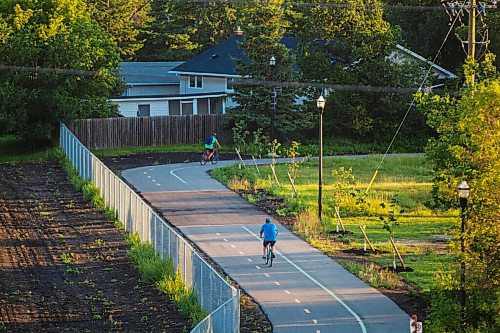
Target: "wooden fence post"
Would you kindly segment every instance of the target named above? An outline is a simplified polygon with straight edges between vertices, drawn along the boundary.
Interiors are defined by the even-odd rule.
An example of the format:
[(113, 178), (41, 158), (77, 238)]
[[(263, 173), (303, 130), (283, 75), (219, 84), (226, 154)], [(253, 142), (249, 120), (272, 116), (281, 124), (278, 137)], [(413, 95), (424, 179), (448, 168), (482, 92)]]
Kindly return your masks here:
[(404, 262), (396, 246), (393, 238), (391, 237), (389, 237), (389, 239), (392, 245), (394, 250), (397, 255), (400, 262), (403, 268), (404, 270), (405, 268)]
[(375, 252), (375, 250), (365, 231), (365, 227), (367, 226), (360, 226), (362, 225), (359, 226), (364, 237), (364, 238), (369, 245), (372, 251)]
[(343, 231), (345, 232), (346, 230), (340, 215), (340, 211), (338, 206), (335, 206), (335, 210), (337, 218), (341, 226)]

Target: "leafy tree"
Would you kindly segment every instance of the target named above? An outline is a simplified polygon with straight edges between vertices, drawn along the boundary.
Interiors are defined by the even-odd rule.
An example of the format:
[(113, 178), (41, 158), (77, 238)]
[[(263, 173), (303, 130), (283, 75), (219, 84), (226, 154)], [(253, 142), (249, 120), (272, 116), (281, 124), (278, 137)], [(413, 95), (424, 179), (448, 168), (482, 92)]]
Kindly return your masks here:
[(0, 72), (0, 95), (2, 99), (0, 106), (0, 127), (4, 132), (18, 134), (27, 138), (32, 142), (44, 138), (55, 137), (60, 120), (106, 116), (115, 114), (116, 107), (106, 99), (120, 87), (120, 79), (112, 73), (119, 61), (118, 49), (107, 33), (100, 29), (91, 19), (84, 2), (79, 0), (7, 0), (0, 3), (0, 45), (0, 62), (5, 66)]
[[(292, 65), (294, 58), (289, 49), (284, 45), (280, 43), (284, 34), (284, 28), (286, 24), (283, 17), (282, 0), (271, 3), (264, 2), (246, 9), (247, 17), (247, 29), (245, 33), (245, 39), (240, 46), (245, 52), (248, 61), (243, 60), (237, 61), (237, 70), (242, 76), (257, 80), (276, 82), (277, 81), (293, 81)], [(235, 87), (235, 92), (231, 97), (239, 104), (228, 112), (228, 121), (231, 125), (242, 120), (248, 125), (250, 129), (264, 128), (270, 137), (272, 123), (274, 119), (273, 131), (275, 136), (282, 136), (297, 129), (310, 128), (314, 118), (310, 113), (300, 112), (300, 108), (295, 102), (299, 93), (296, 89), (288, 88), (275, 88), (277, 91), (276, 104), (273, 109), (272, 100), (273, 88), (272, 84), (266, 85), (256, 85), (240, 84)], [(273, 67), (269, 62), (271, 57), (275, 57), (276, 63)]]
[[(434, 195), (437, 202), (449, 207), (456, 204), (456, 189), (460, 181), (465, 178), (472, 189), (467, 212), (468, 219), (466, 231), (464, 236), (467, 246), (465, 254), (458, 259), (466, 263), (466, 311), (467, 331), (495, 332), (499, 328), (498, 307), (500, 300), (500, 251), (498, 247), (500, 236), (500, 191), (498, 187), (500, 180), (500, 158), (498, 153), (500, 149), (500, 79), (493, 64), (494, 58), (493, 54), (487, 54), (484, 63), (478, 64), (469, 58), (465, 68), (465, 74), (468, 84), (463, 90), (460, 97), (427, 95), (420, 96), (419, 106), (427, 115), (429, 125), (439, 133), (438, 137), (430, 140), (427, 150), (427, 156), (434, 162), (435, 174), (435, 188)], [(431, 312), (432, 316), (430, 330), (434, 332), (448, 332), (460, 330), (460, 321), (448, 318), (460, 318), (460, 308), (456, 291), (460, 288), (458, 268), (455, 274), (442, 274), (437, 281), (439, 287), (433, 298)], [(478, 83), (472, 84), (471, 72), (475, 72), (480, 79)]]
[(152, 60), (161, 61), (184, 60), (200, 52), (209, 48), (230, 36), (236, 27), (236, 11), (233, 5), (224, 3), (218, 1), (190, 2), (179, 0), (152, 0), (150, 13), (152, 21), (148, 26), (144, 34), (146, 44), (143, 49), (138, 52), (137, 58), (141, 60)]
[[(349, 7), (314, 6), (303, 9), (301, 19), (304, 27), (299, 34), (302, 47), (299, 63), (303, 76), (303, 80), (317, 82), (354, 85), (388, 86), (399, 87), (414, 87), (418, 85), (418, 67), (407, 64), (397, 64), (386, 58), (393, 50), (400, 37), (400, 30), (392, 27), (383, 18), (383, 10), (374, 6), (382, 4), (377, 0), (363, 2), (371, 7), (361, 8), (358, 1), (348, 1)], [(325, 136), (360, 138), (364, 140), (387, 142), (395, 132), (412, 97), (391, 93), (356, 91), (337, 91), (329, 95), (325, 110)], [(412, 112), (407, 120), (402, 135), (407, 141), (420, 139), (420, 147), (428, 133), (423, 117)], [(315, 96), (311, 96), (312, 103), (317, 97), (317, 91)], [(330, 0), (326, 3), (338, 3), (338, 1)]]
[(91, 13), (91, 17), (97, 21), (102, 29), (108, 32), (119, 47), (122, 57), (129, 58), (143, 45), (142, 41), (138, 39), (139, 30), (143, 24), (147, 23), (147, 16), (149, 1), (143, 0), (109, 0), (105, 1), (99, 0), (85, 0), (89, 7)]

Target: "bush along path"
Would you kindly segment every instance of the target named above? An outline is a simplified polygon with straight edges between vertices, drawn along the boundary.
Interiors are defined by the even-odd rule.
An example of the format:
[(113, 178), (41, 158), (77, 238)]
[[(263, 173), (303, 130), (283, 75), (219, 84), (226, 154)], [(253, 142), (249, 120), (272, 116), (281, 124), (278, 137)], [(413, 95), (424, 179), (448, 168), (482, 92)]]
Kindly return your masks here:
[(69, 182), (63, 169), (55, 161), (42, 163), (0, 164), (0, 332), (110, 332), (183, 332), (191, 330), (191, 321), (177, 310), (177, 306), (168, 297), (157, 292), (153, 286), (144, 282), (140, 274), (132, 265), (127, 253), (129, 248), (123, 234), (103, 212), (87, 203)]

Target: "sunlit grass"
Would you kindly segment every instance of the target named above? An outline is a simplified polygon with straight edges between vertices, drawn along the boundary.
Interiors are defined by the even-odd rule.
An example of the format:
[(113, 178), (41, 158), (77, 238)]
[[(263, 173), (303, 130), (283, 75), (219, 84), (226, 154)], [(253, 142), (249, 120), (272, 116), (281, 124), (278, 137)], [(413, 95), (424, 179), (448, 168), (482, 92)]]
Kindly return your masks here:
[[(359, 227), (366, 225), (366, 231), (375, 249), (385, 253), (370, 256), (372, 260), (386, 266), (391, 265), (393, 257), (391, 245), (389, 241), (390, 233), (384, 229), (384, 222), (380, 219), (389, 216), (389, 210), (393, 210), (398, 224), (392, 227), (397, 246), (402, 255), (406, 265), (412, 268), (413, 272), (400, 273), (404, 279), (417, 285), (424, 290), (430, 290), (435, 272), (446, 269), (453, 264), (454, 254), (446, 245), (433, 246), (433, 235), (450, 235), (458, 220), (458, 211), (432, 211), (427, 204), (431, 199), (432, 181), (432, 168), (424, 156), (407, 156), (386, 157), (374, 182), (369, 186), (372, 177), (381, 160), (381, 156), (372, 156), (365, 158), (329, 158), (324, 160), (323, 179), (323, 221), (320, 227), (326, 234), (334, 232), (339, 224), (335, 212), (335, 189), (332, 171), (341, 167), (347, 170), (351, 167), (355, 182), (353, 186), (354, 196), (348, 193), (343, 198), (340, 209), (342, 219), (348, 234), (335, 236), (336, 242), (329, 242), (316, 237), (315, 233), (304, 227), (297, 231), (314, 246), (327, 253), (333, 254), (342, 249), (363, 249), (364, 238)], [(228, 178), (237, 183), (233, 178), (247, 179), (247, 187), (259, 188), (284, 199), (290, 207), (297, 207), (297, 211), (290, 213), (298, 215), (299, 219), (304, 215), (300, 212), (316, 212), (318, 207), (318, 160), (312, 159), (301, 164), (295, 184), (299, 194), (297, 198), (292, 196), (292, 187), (287, 175), (288, 169), (287, 164), (276, 165), (276, 173), (281, 185), (277, 186), (269, 166), (261, 166), (259, 176), (254, 168), (239, 169), (235, 167), (212, 171), (212, 176), (229, 185)], [(360, 205), (357, 201), (361, 197), (365, 197), (365, 203)], [(390, 207), (391, 198), (395, 207)]]

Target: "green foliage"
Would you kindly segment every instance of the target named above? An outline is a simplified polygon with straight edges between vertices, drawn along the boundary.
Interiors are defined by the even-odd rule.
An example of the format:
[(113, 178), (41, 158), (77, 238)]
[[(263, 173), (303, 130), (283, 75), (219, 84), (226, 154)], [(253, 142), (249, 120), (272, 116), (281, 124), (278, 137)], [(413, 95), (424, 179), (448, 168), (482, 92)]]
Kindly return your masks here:
[(257, 157), (261, 159), (266, 150), (265, 139), (262, 133), (261, 127), (252, 132), (250, 132), (247, 128), (245, 121), (241, 120), (235, 123), (232, 129), (233, 133), (233, 141), (234, 143), (241, 153), (248, 154)]
[(159, 290), (168, 294), (176, 303), (179, 307), (180, 312), (189, 316), (193, 323), (195, 325), (206, 317), (206, 312), (201, 307), (197, 301), (197, 297), (195, 292), (187, 289), (184, 285), (181, 272), (178, 269), (175, 275), (162, 279), (157, 284)]
[(235, 6), (218, 1), (190, 2), (175, 0), (156, 0), (151, 2), (150, 21), (143, 30), (142, 36), (146, 41), (144, 48), (138, 52), (137, 59), (153, 61), (177, 61), (186, 59), (214, 45), (230, 36), (236, 27), (236, 11)]
[(344, 260), (341, 263), (345, 268), (358, 277), (372, 286), (376, 288), (385, 288), (393, 290), (397, 290), (403, 286), (401, 279), (397, 274), (391, 271), (385, 270), (372, 263), (368, 264), (363, 264)]
[(128, 234), (127, 240), (131, 248), (129, 255), (141, 274), (144, 282), (149, 283), (153, 283), (159, 281), (165, 277), (170, 277), (174, 275), (174, 269), (172, 260), (161, 259), (159, 255), (155, 251), (152, 245), (153, 244), (141, 242), (138, 234)]
[(138, 39), (139, 29), (141, 25), (145, 25), (148, 21), (147, 15), (149, 2), (145, 4), (139, 0), (111, 0), (107, 1), (91, 0), (84, 0), (88, 5), (92, 18), (97, 22), (101, 28), (107, 32), (118, 46), (120, 50), (120, 54), (125, 58), (129, 58), (143, 45), (143, 41)]
[[(393, 195), (391, 198), (389, 207), (387, 211), (389, 213), (385, 216), (380, 216), (380, 219), (383, 223), (383, 229), (389, 232), (391, 237), (394, 237), (395, 228), (400, 225), (396, 217), (396, 210), (395, 212), (398, 202), (397, 195)], [(383, 208), (386, 208), (385, 203), (383, 202), (379, 205)]]
[[(427, 148), (428, 156), (434, 164), (435, 174), (435, 185), (434, 196), (436, 205), (452, 206), (457, 204), (456, 187), (465, 178), (472, 190), (466, 215), (468, 217), (464, 236), (467, 246), (466, 252), (459, 258), (470, 268), (466, 272), (467, 302), (475, 302), (478, 307), (466, 307), (467, 329), (471, 331), (481, 330), (486, 332), (498, 327), (497, 317), (498, 307), (494, 309), (486, 305), (490, 303), (493, 295), (498, 298), (500, 275), (500, 251), (498, 244), (500, 237), (500, 206), (500, 193), (498, 186), (500, 179), (500, 157), (498, 153), (500, 149), (500, 80), (493, 64), (494, 57), (488, 53), (483, 63), (476, 63), (470, 58), (464, 69), (468, 86), (463, 89), (460, 97), (424, 95), (419, 96), (419, 106), (428, 115), (428, 123), (439, 133), (439, 137), (432, 139)], [(442, 282), (451, 286), (451, 292), (439, 292), (435, 295), (444, 299), (435, 299), (435, 306), (439, 306), (449, 298), (451, 303), (457, 287), (458, 274), (441, 277)], [(451, 331), (455, 328), (452, 323), (447, 323), (446, 318), (453, 314), (434, 307), (432, 320), (436, 326), (436, 331)], [(481, 80), (474, 84), (473, 73)]]
[[(0, 129), (5, 133), (15, 133), (25, 138), (30, 142), (57, 136), (59, 121), (63, 120), (109, 116), (116, 114), (116, 107), (107, 98), (121, 87), (119, 78), (112, 71), (117, 67), (119, 59), (116, 46), (106, 33), (91, 20), (83, 0), (43, 0), (39, 1), (31, 0), (9, 1), (0, 2), (0, 20), (5, 28), (0, 31), (0, 63), (8, 67), (0, 70), (0, 95), (2, 99), (0, 106)], [(71, 69), (68, 72), (50, 69)], [(27, 69), (19, 69), (15, 66), (22, 66)]]

